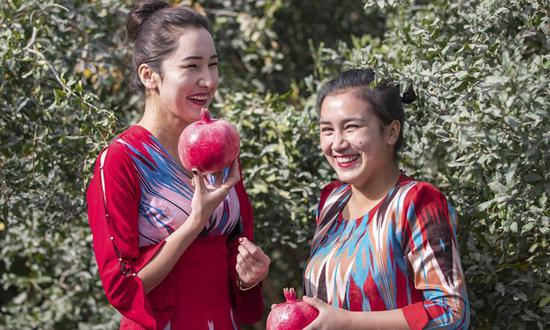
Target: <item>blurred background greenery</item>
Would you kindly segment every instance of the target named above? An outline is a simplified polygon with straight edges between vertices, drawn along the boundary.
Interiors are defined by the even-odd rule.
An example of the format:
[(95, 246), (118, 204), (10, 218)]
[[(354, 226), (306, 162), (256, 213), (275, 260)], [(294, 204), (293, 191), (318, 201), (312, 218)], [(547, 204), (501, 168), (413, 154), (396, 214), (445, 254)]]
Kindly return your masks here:
[[(546, 329), (550, 328), (549, 177), (550, 6), (546, 0), (370, 0), (326, 1), (238, 0), (183, 1), (212, 19), (221, 63), (222, 82), (212, 111), (238, 124), (242, 139), (242, 157), (246, 185), (254, 207), (257, 240), (273, 259), (270, 274), (264, 285), (266, 307), (282, 300), (282, 287), (301, 287), (301, 277), (314, 227), (313, 213), (320, 188), (334, 176), (320, 155), (314, 98), (321, 84), (344, 69), (372, 65), (381, 76), (390, 76), (404, 84), (414, 83), (420, 99), (407, 109), (406, 140), (401, 166), (408, 174), (435, 184), (452, 200), (460, 215), (459, 241), (472, 309), (472, 329)], [(103, 294), (91, 248), (91, 237), (85, 212), (84, 194), (96, 154), (113, 136), (140, 117), (144, 100), (129, 88), (129, 49), (124, 30), (124, 20), (133, 0), (3, 0), (0, 9), (0, 329), (115, 329), (119, 318)], [(248, 329), (264, 329), (263, 321)]]

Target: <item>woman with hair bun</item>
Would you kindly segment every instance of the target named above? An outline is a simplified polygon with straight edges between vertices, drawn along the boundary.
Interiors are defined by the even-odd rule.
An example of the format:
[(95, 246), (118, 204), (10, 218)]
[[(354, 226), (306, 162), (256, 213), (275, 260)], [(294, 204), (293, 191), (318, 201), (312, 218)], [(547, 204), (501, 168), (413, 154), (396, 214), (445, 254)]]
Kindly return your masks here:
[(108, 300), (122, 314), (120, 329), (239, 329), (240, 323), (255, 323), (261, 318), (263, 310), (260, 282), (267, 276), (270, 260), (253, 241), (253, 223), (251, 206), (242, 181), (238, 161), (234, 161), (225, 181), (213, 185), (202, 172), (182, 166), (177, 153), (178, 139), (184, 128), (200, 118), (200, 110), (211, 102), (218, 85), (218, 58), (208, 20), (187, 7), (171, 5), (162, 1), (143, 1), (130, 11), (127, 21), (128, 36), (134, 42), (133, 65), (134, 72), (133, 85), (145, 96), (145, 108), (141, 120), (116, 137), (98, 155), (93, 176), (87, 191), (88, 216), (93, 238), (93, 246), (101, 280)]
[(469, 306), (456, 235), (457, 214), (444, 195), (429, 183), (414, 180), (400, 171), (398, 164), (398, 152), (403, 143), (404, 112), (402, 103), (410, 103), (416, 98), (414, 91), (411, 87), (401, 97), (398, 85), (387, 82), (373, 87), (374, 73), (371, 69), (354, 69), (345, 72), (323, 86), (318, 97), (320, 140), (321, 150), (339, 178), (322, 189), (316, 216), (317, 225), (312, 244), (311, 254), (304, 272), (304, 300), (320, 310), (319, 316), (305, 329), (466, 329), (469, 322)]

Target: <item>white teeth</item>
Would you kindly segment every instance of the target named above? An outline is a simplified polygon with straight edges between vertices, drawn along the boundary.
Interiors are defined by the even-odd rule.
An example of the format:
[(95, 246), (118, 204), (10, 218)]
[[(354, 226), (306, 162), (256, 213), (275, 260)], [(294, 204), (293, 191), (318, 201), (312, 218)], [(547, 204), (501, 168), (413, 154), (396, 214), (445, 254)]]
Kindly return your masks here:
[(202, 96), (198, 97), (188, 97), (189, 99), (199, 101), (206, 101), (207, 99), (207, 97), (205, 96)]
[(355, 155), (353, 156), (335, 156), (336, 160), (340, 163), (347, 163), (352, 162), (358, 159), (359, 159), (359, 155)]

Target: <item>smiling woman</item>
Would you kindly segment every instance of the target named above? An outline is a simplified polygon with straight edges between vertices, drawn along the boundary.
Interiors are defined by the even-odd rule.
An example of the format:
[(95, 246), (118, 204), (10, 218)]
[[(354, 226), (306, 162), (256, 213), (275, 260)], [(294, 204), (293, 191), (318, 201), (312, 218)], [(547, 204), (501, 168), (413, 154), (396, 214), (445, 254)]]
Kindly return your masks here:
[(402, 144), (404, 117), (402, 102), (409, 103), (416, 98), (411, 88), (401, 98), (397, 84), (384, 83), (377, 87), (371, 87), (375, 73), (371, 70), (354, 69), (343, 73), (322, 87), (318, 100), (321, 148), (326, 158), (337, 174), (338, 180), (331, 183), (322, 190), (316, 218), (317, 224), (310, 256), (304, 274), (305, 300), (319, 310), (319, 317), (305, 329), (421, 329), (428, 328), (463, 329), (469, 326), (469, 306), (456, 238), (457, 214), (445, 197), (432, 185), (412, 179), (399, 170), (397, 152)]
[(135, 43), (133, 61), (134, 73), (133, 86), (145, 94), (145, 109), (141, 120), (116, 137), (99, 154), (87, 193), (89, 223), (93, 236), (93, 246), (101, 280), (109, 302), (122, 314), (121, 329), (238, 329), (240, 323), (253, 323), (259, 320), (264, 310), (259, 283), (267, 276), (270, 260), (253, 241), (253, 228), (251, 208), (242, 180), (238, 161), (233, 162), (226, 181), (213, 186), (199, 170), (182, 166), (177, 155), (177, 143), (183, 129), (200, 118), (201, 108), (209, 106), (218, 86), (218, 58), (208, 20), (187, 7), (170, 5), (161, 1), (140, 2), (129, 14), (127, 25), (128, 35)]

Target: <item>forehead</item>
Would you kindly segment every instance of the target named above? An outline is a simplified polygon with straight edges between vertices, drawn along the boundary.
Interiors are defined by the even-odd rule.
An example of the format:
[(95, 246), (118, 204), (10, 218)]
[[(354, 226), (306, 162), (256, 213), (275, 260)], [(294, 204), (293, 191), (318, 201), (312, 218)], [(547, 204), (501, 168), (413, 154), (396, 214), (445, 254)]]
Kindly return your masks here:
[(373, 115), (370, 104), (361, 98), (356, 91), (348, 90), (343, 92), (329, 95), (325, 97), (321, 106), (320, 113), (320, 121), (324, 121), (345, 120), (350, 118), (367, 119)]
[(180, 34), (177, 40), (178, 44), (176, 49), (166, 60), (182, 60), (187, 57), (192, 57), (199, 56), (207, 59), (216, 54), (216, 51), (213, 39), (210, 33), (205, 28), (186, 28), (182, 29), (178, 29), (174, 32)]

